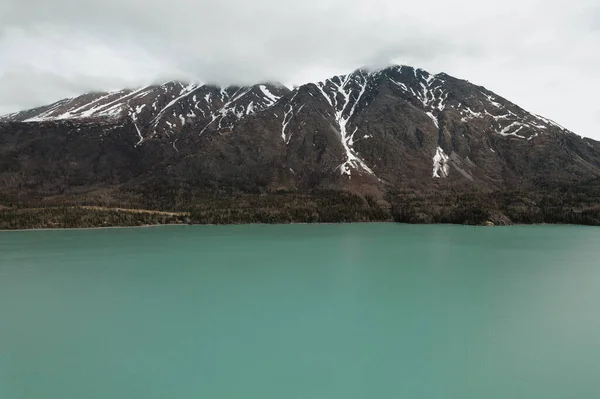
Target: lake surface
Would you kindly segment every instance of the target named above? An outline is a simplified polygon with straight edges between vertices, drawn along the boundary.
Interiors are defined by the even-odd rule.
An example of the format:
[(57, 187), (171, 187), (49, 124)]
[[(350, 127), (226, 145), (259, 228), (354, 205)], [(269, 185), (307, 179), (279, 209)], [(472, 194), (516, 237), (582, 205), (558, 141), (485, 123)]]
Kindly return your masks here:
[(600, 228), (565, 226), (529, 226), (486, 228), (455, 226), (413, 226), (389, 224), (357, 224), (353, 225), (221, 226), (94, 230), (0, 232), (0, 398), (88, 399), (243, 398), (272, 399), (456, 398), (499, 399), (600, 398)]

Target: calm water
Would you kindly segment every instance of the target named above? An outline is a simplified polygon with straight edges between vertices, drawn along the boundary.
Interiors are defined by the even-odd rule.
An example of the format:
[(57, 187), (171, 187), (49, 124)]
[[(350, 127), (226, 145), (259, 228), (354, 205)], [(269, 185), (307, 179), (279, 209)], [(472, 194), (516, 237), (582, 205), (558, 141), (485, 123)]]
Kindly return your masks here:
[(496, 228), (375, 224), (367, 225), (303, 225), (281, 226), (177, 227), (81, 231), (0, 232), (0, 398), (89, 399), (243, 398), (282, 399), (422, 398), (531, 399), (600, 398), (600, 228), (543, 226)]

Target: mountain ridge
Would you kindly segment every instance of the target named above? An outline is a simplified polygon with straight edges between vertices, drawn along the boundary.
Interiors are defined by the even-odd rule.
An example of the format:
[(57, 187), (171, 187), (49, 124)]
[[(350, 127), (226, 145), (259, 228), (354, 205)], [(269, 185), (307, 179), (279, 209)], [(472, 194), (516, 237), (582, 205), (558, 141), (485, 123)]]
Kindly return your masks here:
[(377, 71), (363, 69), (290, 89), (280, 84), (260, 83), (254, 85), (222, 87), (173, 81), (162, 84), (105, 93), (90, 93), (0, 118), (0, 192), (15, 198), (77, 197), (77, 191), (95, 192), (146, 185), (158, 181), (173, 187), (192, 187), (206, 193), (224, 189), (245, 192), (344, 190), (362, 196), (372, 196), (386, 205), (389, 193), (410, 188), (419, 193), (440, 190), (504, 191), (517, 187), (530, 191), (592, 181), (600, 176), (600, 142), (579, 136), (548, 119), (528, 112), (517, 105), (485, 88), (443, 73), (433, 75), (422, 69), (405, 66), (391, 66)]
[[(395, 69), (405, 69), (412, 70), (416, 77), (424, 75), (427, 82), (431, 79), (438, 79), (449, 78), (471, 84), (468, 80), (454, 78), (443, 72), (433, 75), (423, 69), (402, 65), (396, 66), (390, 66), (380, 70), (370, 70), (366, 68), (360, 68), (347, 75), (337, 75), (323, 81), (306, 83), (291, 89), (278, 82), (260, 82), (254, 85), (248, 86), (231, 85), (222, 87), (212, 84), (190, 83), (175, 80), (157, 84), (130, 89), (115, 90), (107, 92), (90, 92), (74, 97), (62, 99), (51, 104), (30, 109), (11, 113), (4, 115), (0, 115), (0, 120), (7, 121), (14, 121), (37, 122), (65, 119), (81, 119), (99, 117), (108, 117), (115, 116), (114, 111), (124, 105), (123, 101), (127, 99), (134, 99), (139, 96), (147, 95), (150, 88), (165, 88), (165, 90), (172, 90), (168, 86), (181, 86), (182, 90), (179, 94), (185, 97), (186, 93), (190, 94), (197, 89), (206, 88), (213, 88), (221, 90), (226, 90), (231, 88), (258, 87), (272, 86), (290, 92), (294, 92), (303, 86), (312, 85), (321, 85), (326, 82), (358, 74), (375, 75)], [(96, 96), (90, 103), (75, 107), (79, 114), (71, 110), (58, 115), (56, 115), (56, 108), (61, 109), (63, 105), (80, 101), (91, 96)], [(99, 107), (101, 109), (90, 109), (92, 104), (98, 101), (112, 96), (114, 101), (106, 105)], [(553, 121), (538, 115), (532, 114), (544, 121), (564, 130), (569, 130)], [(403, 83), (394, 82), (400, 86), (407, 89)], [(427, 98), (419, 98), (426, 105)], [(487, 91), (483, 86), (475, 86), (483, 89)], [(122, 93), (122, 97), (113, 98)], [(30, 116), (37, 111), (38, 115)], [(175, 98), (176, 102), (181, 98)], [(495, 95), (489, 91), (490, 95)], [(278, 100), (279, 96), (274, 98)], [(51, 116), (46, 114), (55, 114)]]

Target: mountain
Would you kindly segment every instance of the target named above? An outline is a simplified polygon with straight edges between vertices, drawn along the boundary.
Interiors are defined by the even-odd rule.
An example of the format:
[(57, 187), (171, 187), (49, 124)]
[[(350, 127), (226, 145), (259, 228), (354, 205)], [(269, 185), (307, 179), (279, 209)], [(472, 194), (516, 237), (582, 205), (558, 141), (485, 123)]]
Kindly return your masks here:
[[(550, 120), (528, 112), (487, 89), (443, 73), (434, 75), (408, 66), (395, 66), (377, 71), (358, 70), (320, 82), (305, 84), (291, 90), (281, 84), (265, 83), (247, 87), (224, 87), (173, 82), (131, 90), (88, 94), (0, 118), (0, 194), (10, 203), (98, 202), (182, 207), (182, 191), (193, 197), (225, 192), (231, 198), (254, 193), (295, 193), (346, 192), (376, 201), (376, 205), (389, 210), (399, 198), (405, 207), (407, 197), (446, 193), (505, 193), (516, 190), (535, 193), (586, 186), (600, 177), (600, 142), (578, 136)], [(159, 204), (152, 201), (158, 196), (165, 200)], [(500, 212), (499, 220), (511, 220)], [(172, 202), (163, 192), (176, 197)], [(413, 211), (423, 213), (425, 206)], [(192, 198), (185, 205), (194, 206)]]

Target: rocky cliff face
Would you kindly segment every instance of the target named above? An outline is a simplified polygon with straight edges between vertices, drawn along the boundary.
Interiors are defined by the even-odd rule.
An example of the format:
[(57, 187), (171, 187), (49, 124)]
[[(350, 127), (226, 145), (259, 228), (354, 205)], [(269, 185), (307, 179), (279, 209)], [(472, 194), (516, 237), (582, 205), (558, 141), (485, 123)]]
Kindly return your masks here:
[(133, 185), (155, 180), (184, 183), (208, 190), (225, 188), (243, 191), (284, 189), (301, 191), (317, 188), (347, 189), (360, 194), (379, 195), (396, 188), (430, 189), (443, 186), (500, 190), (518, 185), (532, 187), (581, 182), (600, 176), (600, 143), (574, 134), (546, 118), (532, 114), (484, 88), (444, 74), (432, 75), (423, 70), (404, 66), (396, 66), (377, 71), (363, 70), (290, 89), (278, 84), (259, 84), (249, 87), (220, 87), (174, 82), (132, 90), (87, 94), (43, 107), (6, 116), (0, 119), (0, 192), (15, 195), (52, 196), (126, 184)]

